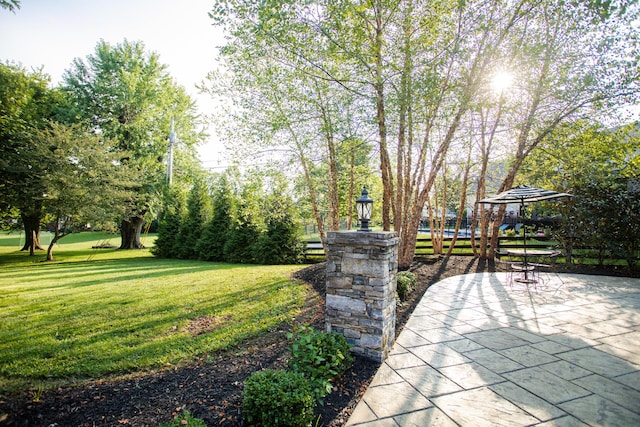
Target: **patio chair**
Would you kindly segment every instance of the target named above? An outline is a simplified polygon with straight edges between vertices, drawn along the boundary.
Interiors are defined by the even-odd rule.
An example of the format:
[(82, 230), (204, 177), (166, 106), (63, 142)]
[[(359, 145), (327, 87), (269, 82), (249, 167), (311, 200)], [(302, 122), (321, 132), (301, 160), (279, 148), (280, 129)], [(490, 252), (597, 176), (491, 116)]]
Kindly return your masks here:
[(520, 228), (521, 229), (523, 225), (519, 223), (515, 225), (514, 229), (517, 235), (518, 234), (519, 236), (520, 232)]

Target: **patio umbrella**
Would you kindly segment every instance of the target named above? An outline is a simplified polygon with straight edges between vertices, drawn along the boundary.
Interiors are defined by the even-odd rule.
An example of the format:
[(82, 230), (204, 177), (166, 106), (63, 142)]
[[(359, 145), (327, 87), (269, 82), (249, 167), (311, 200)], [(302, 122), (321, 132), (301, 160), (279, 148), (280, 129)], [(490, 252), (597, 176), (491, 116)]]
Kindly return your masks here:
[[(572, 197), (571, 194), (531, 187), (525, 185), (521, 185), (505, 191), (496, 195), (478, 201), (478, 203), (487, 204), (510, 204), (519, 203), (522, 208), (524, 223), (524, 208), (526, 203), (530, 203), (544, 201), (559, 200)], [(524, 257), (525, 268), (527, 263), (526, 250), (526, 242), (527, 238), (526, 231), (526, 227), (523, 227), (523, 236), (524, 242), (523, 247), (525, 256)]]

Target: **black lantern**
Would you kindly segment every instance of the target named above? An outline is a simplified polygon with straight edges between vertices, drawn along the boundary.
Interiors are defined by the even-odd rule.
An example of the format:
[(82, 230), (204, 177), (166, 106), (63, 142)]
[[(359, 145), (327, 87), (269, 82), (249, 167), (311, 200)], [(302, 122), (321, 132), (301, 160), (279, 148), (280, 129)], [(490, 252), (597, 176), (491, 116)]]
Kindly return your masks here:
[(372, 216), (372, 209), (373, 199), (368, 197), (368, 193), (365, 186), (363, 188), (361, 197), (356, 200), (356, 207), (361, 226), (358, 231), (363, 231), (368, 232), (372, 230), (369, 227), (369, 222)]

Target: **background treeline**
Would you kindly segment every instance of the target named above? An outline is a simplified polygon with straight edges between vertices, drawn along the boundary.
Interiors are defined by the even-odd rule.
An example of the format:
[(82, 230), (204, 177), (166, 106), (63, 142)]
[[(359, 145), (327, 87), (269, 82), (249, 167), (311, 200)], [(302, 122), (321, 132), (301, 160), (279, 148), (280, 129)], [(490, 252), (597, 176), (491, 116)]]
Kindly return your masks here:
[(181, 187), (171, 187), (165, 196), (165, 209), (160, 216), (157, 241), (153, 253), (160, 257), (236, 263), (281, 264), (299, 263), (302, 259), (304, 246), (300, 233), (300, 227), (294, 202), (288, 194), (286, 178), (282, 174), (249, 173), (244, 178), (239, 176), (237, 170), (230, 169), (223, 174), (195, 179), (193, 185), (188, 191)]
[(575, 196), (554, 206), (540, 203), (531, 206), (540, 216), (549, 216), (556, 212), (560, 214), (559, 226), (554, 228), (550, 237), (557, 242), (568, 263), (578, 263), (588, 259), (595, 259), (598, 265), (603, 265), (608, 260), (623, 260), (629, 268), (637, 268), (640, 261), (640, 151), (640, 124), (634, 123), (611, 130), (585, 121), (576, 121), (559, 127), (553, 139), (541, 144), (535, 156), (527, 159), (523, 164), (521, 174), (526, 180), (547, 188), (557, 188)]

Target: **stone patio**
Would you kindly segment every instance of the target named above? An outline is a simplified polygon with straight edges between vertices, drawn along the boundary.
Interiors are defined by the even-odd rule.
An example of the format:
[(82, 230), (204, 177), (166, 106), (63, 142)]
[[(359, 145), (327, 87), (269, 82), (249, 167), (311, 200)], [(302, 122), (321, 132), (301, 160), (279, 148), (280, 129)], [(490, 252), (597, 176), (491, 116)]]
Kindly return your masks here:
[(517, 283), (507, 284), (507, 273), (485, 273), (452, 277), (431, 286), (416, 308), (347, 424), (351, 426), (381, 427), (395, 426), (640, 426), (640, 279), (540, 273), (541, 282), (534, 288)]

